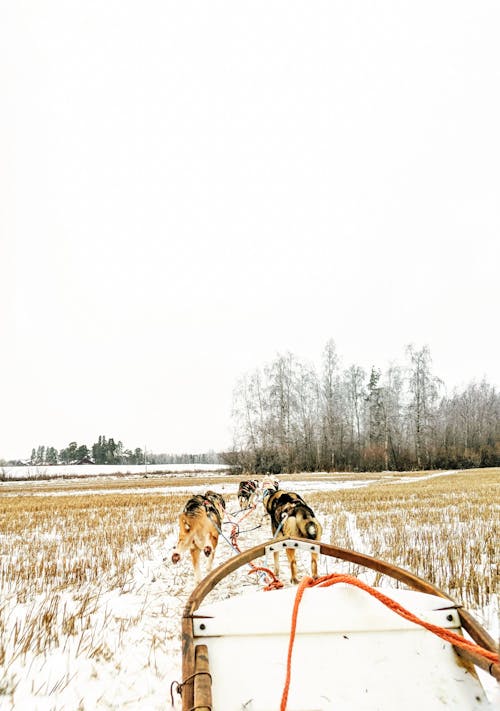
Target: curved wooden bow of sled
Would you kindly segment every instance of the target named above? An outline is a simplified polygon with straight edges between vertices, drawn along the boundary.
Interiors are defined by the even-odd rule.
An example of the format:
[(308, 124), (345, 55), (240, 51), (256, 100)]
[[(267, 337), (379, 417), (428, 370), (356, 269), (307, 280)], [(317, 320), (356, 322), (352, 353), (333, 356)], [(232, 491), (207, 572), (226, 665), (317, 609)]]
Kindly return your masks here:
[[(260, 557), (264, 556), (268, 547), (277, 545), (284, 548), (300, 544), (312, 544), (308, 539), (291, 538), (284, 540), (270, 540), (240, 553), (222, 564), (203, 579), (191, 594), (184, 609), (182, 623), (182, 675), (183, 709), (195, 708), (194, 691), (196, 678), (207, 674), (207, 669), (203, 662), (203, 655), (196, 654), (193, 627), (193, 620), (196, 616), (196, 611), (206, 597), (220, 581), (241, 567)], [(448, 595), (432, 584), (404, 569), (379, 559), (351, 550), (321, 542), (316, 544), (321, 554), (363, 566), (403, 583), (413, 590), (441, 597), (446, 600), (450, 608), (456, 608), (463, 628), (477, 644), (487, 650), (498, 654), (498, 648), (493, 639), (471, 614), (465, 610)], [(457, 654), (466, 662), (474, 664), (487, 672), (500, 682), (500, 665), (489, 661), (479, 654), (454, 647)]]

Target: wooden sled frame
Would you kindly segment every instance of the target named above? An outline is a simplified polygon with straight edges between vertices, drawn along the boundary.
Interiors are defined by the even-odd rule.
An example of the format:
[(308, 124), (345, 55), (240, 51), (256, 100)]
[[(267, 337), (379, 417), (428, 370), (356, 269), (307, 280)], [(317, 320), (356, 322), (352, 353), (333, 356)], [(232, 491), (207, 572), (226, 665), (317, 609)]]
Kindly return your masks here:
[[(331, 544), (312, 542), (305, 539), (291, 538), (284, 540), (270, 540), (236, 555), (221, 565), (204, 578), (193, 591), (188, 600), (184, 609), (182, 621), (182, 711), (191, 711), (195, 709), (212, 710), (211, 682), (208, 655), (208, 651), (205, 645), (196, 644), (193, 626), (193, 620), (199, 617), (195, 613), (203, 601), (219, 582), (239, 568), (264, 555), (269, 551), (291, 547), (309, 550), (316, 549), (321, 554), (363, 566), (403, 583), (413, 590), (441, 597), (449, 603), (448, 607), (456, 609), (462, 626), (477, 644), (492, 652), (498, 653), (498, 648), (493, 639), (474, 617), (440, 589), (406, 570), (376, 558)], [(500, 681), (500, 665), (488, 662), (484, 657), (466, 650), (453, 647), (464, 663), (476, 665)]]

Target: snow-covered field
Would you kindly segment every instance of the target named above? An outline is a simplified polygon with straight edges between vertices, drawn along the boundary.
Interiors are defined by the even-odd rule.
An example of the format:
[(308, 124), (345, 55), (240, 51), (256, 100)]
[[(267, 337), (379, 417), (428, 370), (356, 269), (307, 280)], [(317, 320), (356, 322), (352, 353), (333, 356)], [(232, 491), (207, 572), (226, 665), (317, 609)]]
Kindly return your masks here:
[(64, 465), (47, 466), (43, 465), (15, 466), (0, 467), (0, 479), (7, 480), (60, 478), (65, 477), (77, 477), (150, 474), (156, 472), (166, 472), (176, 474), (183, 472), (207, 472), (222, 471), (228, 467), (224, 465), (196, 463), (192, 464), (152, 464), (130, 465), (104, 465), (100, 464)]
[[(180, 627), (183, 607), (193, 587), (192, 570), (187, 557), (175, 566), (169, 560), (176, 538), (174, 525), (166, 525), (161, 533), (136, 546), (134, 550), (135, 561), (125, 583), (113, 587), (112, 576), (101, 580), (99, 585), (80, 585), (77, 591), (66, 589), (48, 596), (42, 592), (34, 596), (21, 596), (11, 588), (2, 598), (0, 605), (0, 708), (39, 711), (88, 711), (95, 709), (159, 710), (171, 707), (171, 688), (173, 684), (174, 709), (181, 708), (174, 682), (181, 681)], [(269, 522), (260, 503), (245, 519), (238, 541), (242, 550), (271, 538)], [(211, 592), (210, 600), (223, 599), (230, 595), (256, 589), (262, 583), (242, 570)], [(498, 638), (498, 605), (493, 597), (485, 609), (474, 611), (493, 636)], [(222, 492), (227, 500), (227, 510), (237, 517), (236, 482), (235, 478), (228, 484), (214, 484), (209, 487)], [(293, 487), (304, 495), (330, 487), (333, 492), (346, 483), (294, 482)], [(350, 514), (346, 519), (350, 537), (362, 552), (373, 553), (364, 549), (363, 537), (357, 529), (356, 517)], [(216, 553), (215, 566), (233, 554), (230, 544), (221, 538)], [(496, 701), (500, 701), (496, 682), (482, 675), (488, 695)], [(342, 570), (330, 559), (322, 559), (319, 574)], [(299, 557), (301, 575), (308, 573), (308, 559)], [(321, 515), (325, 532), (330, 530), (329, 514)], [(6, 541), (0, 532), (0, 553), (5, 559)], [(201, 483), (184, 489), (200, 492), (207, 488)], [(174, 488), (162, 487), (162, 497), (174, 492)], [(367, 486), (367, 481), (351, 481), (350, 486)], [(44, 535), (49, 539), (55, 533), (48, 530)], [(262, 562), (270, 568), (271, 560)]]

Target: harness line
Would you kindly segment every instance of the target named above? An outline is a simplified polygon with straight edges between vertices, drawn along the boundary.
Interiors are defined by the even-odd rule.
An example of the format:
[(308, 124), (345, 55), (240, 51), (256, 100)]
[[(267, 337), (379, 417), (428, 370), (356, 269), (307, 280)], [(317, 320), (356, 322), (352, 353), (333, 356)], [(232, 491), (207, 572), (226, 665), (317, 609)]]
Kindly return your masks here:
[(282, 518), (278, 527), (274, 535), (275, 540), (282, 529), (285, 522), (288, 517), (288, 514), (285, 514)]
[[(229, 514), (225, 513), (228, 519), (225, 523), (229, 523), (232, 527), (229, 541), (226, 537), (220, 530), (219, 533), (224, 539), (230, 545), (232, 549), (238, 553), (242, 552), (237, 543), (237, 538), (240, 532), (239, 529), (239, 525), (250, 513), (256, 509), (256, 505), (252, 505), (246, 512), (244, 516), (237, 522), (232, 521)], [(282, 588), (283, 584), (269, 568), (255, 565), (251, 560), (248, 564), (251, 569), (248, 574), (258, 573), (261, 576), (266, 575), (272, 578), (264, 588), (264, 591)], [(283, 520), (279, 527), (281, 527), (284, 522)], [(279, 532), (279, 528), (276, 534)]]

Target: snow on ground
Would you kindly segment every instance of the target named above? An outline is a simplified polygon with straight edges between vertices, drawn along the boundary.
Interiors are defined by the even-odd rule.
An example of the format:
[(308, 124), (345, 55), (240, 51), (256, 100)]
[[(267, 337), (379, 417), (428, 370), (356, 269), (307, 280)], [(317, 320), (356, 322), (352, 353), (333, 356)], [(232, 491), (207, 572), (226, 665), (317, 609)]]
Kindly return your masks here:
[[(28, 628), (26, 620), (35, 617), (39, 630), (50, 605), (55, 614), (68, 616), (73, 610), (77, 634), (66, 637), (62, 646), (56, 639), (38, 656), (19, 655), (0, 676), (0, 709), (40, 711), (142, 710), (153, 711), (181, 707), (175, 683), (181, 681), (180, 625), (184, 606), (193, 588), (193, 578), (189, 557), (184, 557), (176, 567), (169, 560), (177, 536), (174, 530), (163, 538), (151, 540), (139, 553), (133, 573), (125, 586), (104, 593), (89, 588), (87, 597), (82, 590), (77, 601), (70, 594), (61, 594), (57, 599), (24, 605), (15, 604), (14, 596), (0, 603), (8, 609), (13, 635), (21, 636)], [(242, 522), (238, 545), (243, 550), (270, 538), (269, 521), (260, 505)], [(246, 590), (256, 590), (263, 584), (244, 568), (218, 585), (206, 601), (221, 600)], [(220, 564), (234, 553), (225, 538), (230, 534), (229, 528), (220, 539), (214, 565)], [(482, 675), (483, 683), (490, 698), (500, 701), (497, 684), (487, 675)], [(325, 487), (324, 482), (293, 482), (294, 489), (306, 492)], [(339, 564), (325, 557), (320, 562), (320, 573), (341, 572)], [(352, 538), (363, 552), (363, 542), (357, 531), (354, 517), (348, 521)], [(309, 556), (299, 554), (299, 575), (309, 574)], [(493, 625), (495, 610), (483, 611), (483, 621)], [(228, 497), (228, 511), (235, 513), (237, 505), (235, 496)], [(226, 494), (223, 485), (214, 485), (214, 489)], [(263, 566), (272, 567), (272, 560), (262, 560)], [(78, 606), (87, 614), (78, 617)], [(171, 687), (175, 703), (171, 707)], [(289, 570), (284, 559), (283, 570)]]
[(422, 481), (445, 476), (456, 474), (458, 470), (449, 470), (447, 471), (441, 471), (435, 472), (425, 475), (421, 475), (417, 477), (407, 476), (401, 480), (401, 483), (412, 483), (416, 481)]
[(0, 467), (0, 478), (7, 480), (31, 479), (35, 480), (39, 479), (69, 477), (110, 476), (115, 475), (133, 475), (150, 474), (156, 472), (170, 472), (174, 474), (188, 472), (211, 472), (220, 471), (230, 468), (225, 465), (196, 463), (194, 464), (165, 464), (119, 465), (86, 464), (78, 465), (57, 465), (51, 466), (37, 465)]
[[(364, 481), (331, 482), (319, 481), (309, 481), (305, 482), (295, 481), (291, 485), (296, 492), (301, 493), (309, 491), (333, 491), (342, 489), (363, 487), (374, 481), (372, 480)], [(68, 488), (46, 491), (44, 486), (37, 486), (37, 490), (30, 489), (26, 492), (21, 490), (2, 493), (2, 482), (0, 482), (0, 494), (6, 497), (23, 496), (35, 496), (40, 495), (57, 497), (78, 496), (82, 495), (82, 490), (77, 488)], [(148, 494), (160, 494), (165, 495), (173, 491), (180, 494), (191, 495), (200, 491), (200, 483), (191, 485), (173, 487), (166, 485), (155, 487), (150, 486), (146, 489)], [(114, 489), (106, 485), (106, 488), (94, 489), (85, 488), (84, 495), (135, 494), (143, 494), (145, 490), (138, 487), (122, 487)], [(224, 495), (228, 492), (224, 484), (209, 484), (211, 489)], [(44, 480), (44, 482), (37, 482), (37, 484), (52, 483)], [(20, 485), (26, 482), (15, 482)], [(8, 482), (11, 488), (12, 482)]]
[[(169, 560), (177, 535), (172, 533), (164, 540), (150, 541), (147, 553), (137, 563), (126, 588), (99, 595), (91, 620), (91, 627), (60, 648), (56, 644), (42, 655), (25, 659), (18, 657), (7, 671), (11, 687), (16, 686), (11, 699), (8, 687), (0, 697), (0, 708), (42, 711), (109, 709), (164, 709), (170, 707), (170, 689), (172, 682), (181, 681), (180, 626), (184, 606), (193, 588), (192, 568), (187, 556), (175, 567)], [(220, 587), (216, 597), (221, 599), (245, 589), (257, 589), (257, 582), (244, 571)], [(259, 543), (254, 533), (259, 533), (258, 540), (267, 540), (270, 536), (266, 526), (265, 534), (261, 529), (240, 536), (242, 548)], [(234, 553), (227, 542), (221, 537), (216, 554), (215, 566)], [(11, 605), (11, 619), (21, 620), (30, 612), (7, 600), (2, 604)], [(263, 513), (261, 508), (246, 518), (249, 526), (260, 525)], [(60, 597), (58, 611), (74, 603), (69, 595)], [(174, 708), (180, 708), (179, 697), (175, 693)]]

